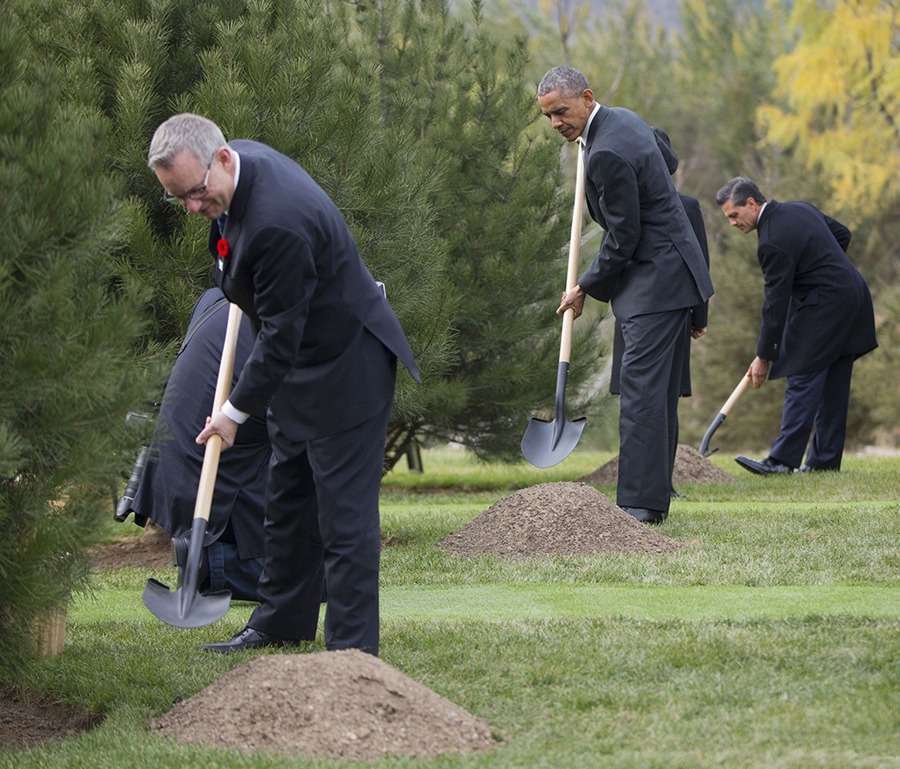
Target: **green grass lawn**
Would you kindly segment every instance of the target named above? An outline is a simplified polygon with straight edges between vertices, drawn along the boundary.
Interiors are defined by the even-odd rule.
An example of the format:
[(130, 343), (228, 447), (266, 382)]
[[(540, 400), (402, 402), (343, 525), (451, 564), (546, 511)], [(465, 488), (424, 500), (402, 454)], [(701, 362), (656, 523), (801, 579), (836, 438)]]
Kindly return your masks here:
[[(577, 451), (559, 466), (541, 472), (527, 465), (484, 465), (448, 449), (424, 452), (424, 474), (397, 469), (385, 479), (382, 501), (383, 531), (392, 544), (384, 550), (382, 573), (382, 660), (488, 722), (502, 741), (493, 753), (371, 762), (369, 767), (587, 768), (662, 768), (751, 767), (779, 769), (900, 767), (900, 514), (900, 458), (848, 458), (842, 473), (763, 478), (741, 472), (729, 457), (712, 457), (736, 482), (681, 487), (662, 532), (688, 546), (666, 555), (611, 554), (504, 561), (488, 556), (458, 559), (434, 545), (516, 489), (548, 481), (575, 481), (610, 459), (612, 455)], [(184, 747), (148, 733), (146, 721), (209, 684), (252, 655), (218, 656), (199, 651), (201, 642), (225, 638), (242, 626), (253, 606), (235, 602), (225, 618), (209, 627), (185, 632), (162, 624), (146, 611), (139, 599), (149, 573), (132, 568), (96, 575), (94, 591), (72, 602), (64, 654), (35, 664), (25, 677), (33, 691), (100, 713), (104, 722), (91, 732), (20, 753), (0, 753), (0, 767), (135, 767), (139, 768), (347, 767), (347, 761), (295, 759)], [(136, 536), (137, 528), (110, 524), (111, 534)], [(614, 500), (614, 488), (599, 489)]]

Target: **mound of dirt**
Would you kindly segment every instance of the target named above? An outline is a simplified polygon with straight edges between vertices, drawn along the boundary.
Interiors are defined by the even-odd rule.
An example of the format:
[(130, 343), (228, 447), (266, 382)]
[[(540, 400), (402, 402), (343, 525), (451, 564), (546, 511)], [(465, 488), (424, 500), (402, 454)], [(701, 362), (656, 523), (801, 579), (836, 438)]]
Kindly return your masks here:
[(578, 482), (551, 482), (523, 489), (501, 499), (458, 532), (446, 536), (437, 545), (456, 555), (494, 554), (507, 559), (547, 555), (580, 555), (596, 553), (667, 553), (684, 546), (633, 518), (590, 485)]
[[(696, 449), (684, 444), (679, 444), (676, 451), (673, 475), (673, 484), (701, 484), (717, 482), (734, 482), (734, 477), (718, 467)], [(579, 479), (584, 482), (597, 485), (616, 484), (618, 472), (618, 457), (615, 457), (590, 474)]]
[(258, 751), (293, 756), (323, 756), (355, 760), (371, 760), (387, 756), (431, 757), (447, 753), (471, 753), (497, 746), (488, 724), (376, 658), (355, 649), (299, 655), (281, 654), (260, 656), (236, 668), (194, 696), (177, 703), (168, 713), (151, 721), (149, 728), (184, 743), (195, 742), (209, 746), (236, 748), (249, 753)]

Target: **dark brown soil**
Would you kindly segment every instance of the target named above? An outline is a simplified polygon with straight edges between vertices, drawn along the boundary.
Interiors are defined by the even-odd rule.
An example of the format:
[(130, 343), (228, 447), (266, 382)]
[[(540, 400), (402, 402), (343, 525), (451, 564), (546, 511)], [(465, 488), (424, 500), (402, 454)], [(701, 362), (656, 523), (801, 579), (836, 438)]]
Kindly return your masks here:
[(666, 553), (684, 546), (651, 527), (637, 521), (609, 500), (600, 491), (585, 483), (553, 482), (522, 489), (500, 500), (458, 532), (446, 536), (439, 543), (440, 547), (460, 556), (491, 554), (506, 558), (518, 558), (547, 555), (581, 555), (595, 553)]
[[(735, 478), (714, 464), (693, 447), (680, 443), (677, 448), (673, 473), (673, 484), (703, 484), (717, 482), (734, 482)], [(618, 458), (617, 456), (580, 480), (584, 482), (597, 485), (616, 484), (618, 471)]]
[[(131, 537), (125, 540), (113, 542), (93, 549), (91, 553), (94, 559), (94, 564), (96, 569), (111, 570), (131, 566), (147, 568), (154, 571), (174, 568), (172, 558), (170, 535), (163, 529), (150, 523), (139, 537)], [(133, 524), (125, 523), (130, 529), (134, 529)]]
[(409, 678), (376, 657), (355, 650), (298, 654), (262, 655), (234, 669), (198, 694), (175, 705), (168, 713), (150, 722), (150, 728), (184, 743), (195, 742), (214, 747), (231, 747), (250, 753), (258, 751), (293, 756), (324, 756), (354, 760), (370, 760), (387, 756), (430, 756), (476, 752), (497, 746), (488, 724)]
[(51, 702), (21, 699), (8, 689), (0, 688), (0, 749), (21, 750), (39, 745), (50, 740), (63, 738), (71, 734), (88, 730), (94, 727), (99, 719), (91, 715)]

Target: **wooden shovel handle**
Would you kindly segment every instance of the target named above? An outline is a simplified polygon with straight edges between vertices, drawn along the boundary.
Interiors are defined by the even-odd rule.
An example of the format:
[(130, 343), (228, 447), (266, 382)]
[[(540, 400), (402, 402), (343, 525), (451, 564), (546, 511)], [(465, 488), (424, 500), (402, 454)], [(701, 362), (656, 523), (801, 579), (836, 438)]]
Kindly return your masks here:
[(748, 372), (735, 388), (720, 410), (720, 413), (727, 416), (730, 410), (740, 397), (752, 380)]
[[(577, 159), (575, 196), (569, 246), (569, 252), (566, 282), (566, 292), (570, 290), (576, 285), (580, 260), (580, 248), (584, 199), (584, 143), (580, 137), (576, 142), (577, 150)], [(570, 362), (575, 314), (574, 309), (569, 309), (564, 313), (562, 335), (560, 349), (559, 362)]]
[[(220, 411), (230, 392), (233, 375), (236, 348), (242, 312), (236, 304), (230, 304), (225, 337), (219, 369), (211, 416)], [(223, 442), (219, 435), (211, 435), (206, 444), (194, 512), (194, 519), (202, 518), (208, 522), (211, 507), (217, 472)]]

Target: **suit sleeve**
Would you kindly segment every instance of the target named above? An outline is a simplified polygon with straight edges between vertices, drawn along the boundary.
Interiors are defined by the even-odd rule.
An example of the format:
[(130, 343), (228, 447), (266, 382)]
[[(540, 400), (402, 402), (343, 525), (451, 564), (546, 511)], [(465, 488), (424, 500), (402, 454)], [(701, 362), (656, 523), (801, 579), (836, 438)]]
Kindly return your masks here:
[(631, 165), (618, 153), (602, 151), (591, 153), (586, 171), (598, 191), (599, 213), (606, 224), (606, 233), (599, 252), (592, 263), (584, 272), (579, 280), (579, 285), (587, 294), (601, 301), (609, 301), (613, 295), (618, 278), (635, 253), (641, 233), (640, 198), (637, 178)]
[(840, 222), (828, 216), (823, 214), (826, 223), (843, 251), (846, 253), (848, 249), (851, 238), (851, 231), (844, 225)]
[(252, 269), (255, 304), (259, 322), (259, 329), (254, 346), (242, 370), (230, 400), (235, 407), (246, 412), (258, 412), (261, 405), (266, 407), (292, 367), (298, 355), (303, 338), (311, 301), (317, 282), (315, 262), (309, 244), (297, 234), (282, 228), (268, 227), (255, 235), (247, 250), (256, 255)]
[(758, 258), (764, 277), (764, 299), (760, 331), (757, 348), (757, 356), (764, 360), (773, 361), (778, 359), (781, 347), (781, 342), (790, 304), (792, 287), (796, 265), (792, 256), (768, 241), (759, 245)]

